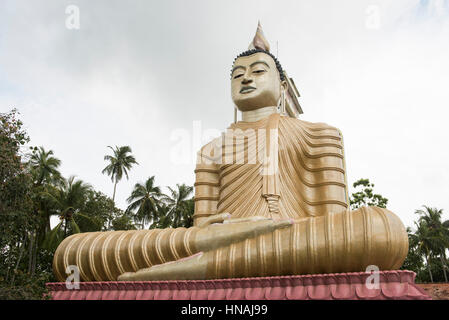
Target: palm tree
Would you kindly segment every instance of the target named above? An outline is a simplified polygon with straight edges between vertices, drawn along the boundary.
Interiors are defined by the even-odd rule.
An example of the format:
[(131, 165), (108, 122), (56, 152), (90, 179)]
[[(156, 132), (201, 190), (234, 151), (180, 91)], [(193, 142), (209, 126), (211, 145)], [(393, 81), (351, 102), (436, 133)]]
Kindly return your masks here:
[(62, 164), (60, 160), (52, 156), (54, 154), (52, 150), (46, 151), (42, 146), (34, 149), (30, 159), (30, 164), (31, 168), (34, 178), (35, 184), (39, 186), (45, 183), (58, 183), (61, 179), (61, 175), (57, 168)]
[(193, 217), (195, 204), (194, 197), (191, 198), (187, 200), (186, 199), (183, 215), (183, 225), (181, 226), (188, 228), (192, 226), (193, 226)]
[(177, 189), (173, 189), (169, 187), (170, 195), (164, 195), (162, 199), (165, 203), (169, 209), (167, 215), (171, 218), (173, 227), (180, 227), (187, 223), (189, 219), (193, 213), (191, 209), (193, 207), (189, 201), (192, 199), (188, 199), (193, 190), (193, 187), (182, 184), (176, 184)]
[(150, 226), (149, 229), (160, 228), (160, 229), (164, 229), (169, 228), (173, 226), (173, 223), (169, 214), (170, 208), (165, 204), (161, 202), (157, 204), (157, 213), (156, 218)]
[[(444, 269), (442, 270), (449, 269), (446, 262), (447, 262), (446, 251), (449, 247), (449, 220), (447, 220), (442, 223), (442, 227), (443, 239), (445, 247), (442, 253), (444, 259), (443, 266)], [(447, 278), (446, 278), (446, 282), (447, 282)], [(446, 274), (445, 273), (445, 278), (446, 276)]]
[(47, 233), (50, 229), (50, 217), (51, 215), (49, 206), (41, 196), (48, 191), (46, 190), (53, 187), (51, 186), (60, 184), (63, 179), (58, 169), (62, 161), (52, 156), (54, 151), (50, 150), (48, 152), (42, 147), (37, 148), (35, 147), (30, 158), (29, 165), (34, 182), (34, 197), (33, 202), (35, 205), (35, 211), (41, 216), (42, 220), (41, 233)]
[(419, 220), (424, 221), (428, 224), (430, 228), (436, 229), (440, 228), (442, 224), (441, 219), (441, 218), (443, 211), (442, 209), (432, 208), (427, 206), (423, 206), (424, 210), (420, 209), (415, 211), (416, 214), (420, 215)]
[(114, 182), (114, 187), (113, 196), (112, 200), (115, 201), (116, 187), (117, 183), (121, 180), (124, 173), (128, 180), (128, 172), (131, 168), (133, 164), (138, 164), (133, 156), (128, 153), (133, 152), (129, 146), (115, 147), (114, 150), (111, 146), (107, 146), (113, 151), (113, 155), (105, 155), (104, 158), (105, 161), (109, 161), (109, 163), (102, 171), (103, 174), (107, 173), (111, 178), (112, 182)]
[(28, 270), (32, 274), (34, 274), (36, 263), (38, 247), (44, 241), (46, 234), (51, 230), (50, 221), (50, 217), (52, 214), (52, 208), (43, 196), (48, 190), (62, 181), (61, 175), (58, 169), (61, 163), (61, 161), (52, 155), (54, 154), (52, 150), (47, 151), (41, 146), (32, 148), (32, 151), (28, 165), (33, 181), (33, 191), (31, 195), (34, 207), (33, 212), (39, 220), (39, 224), (37, 228), (33, 233), (31, 231), (29, 247), (30, 257)]
[(408, 235), (409, 244), (409, 248), (407, 256), (403, 264), (400, 269), (403, 270), (409, 270), (413, 271), (417, 274), (419, 274), (423, 267), (423, 256), (419, 249), (419, 245), (418, 238), (411, 228), (407, 226), (406, 231)]
[(431, 264), (432, 252), (434, 245), (434, 241), (435, 241), (434, 237), (431, 232), (424, 220), (419, 222), (415, 222), (417, 229), (415, 233), (416, 241), (418, 248), (419, 252), (424, 256), (429, 274), (431, 282), (433, 282), (433, 275), (431, 269)]
[(145, 224), (157, 220), (158, 214), (158, 207), (162, 194), (159, 186), (155, 186), (154, 181), (155, 177), (151, 175), (144, 184), (138, 183), (135, 186), (130, 197), (126, 200), (129, 204), (127, 211), (131, 212), (135, 211), (136, 220), (141, 221), (143, 230)]
[(446, 270), (448, 268), (446, 262), (446, 250), (449, 246), (449, 230), (440, 219), (443, 213), (442, 209), (433, 208), (425, 206), (422, 207), (425, 209), (416, 210), (415, 213), (420, 215), (418, 222), (426, 228), (426, 232), (428, 235), (428, 244), (431, 251), (432, 256), (438, 256), (441, 262), (443, 270), (444, 277), (446, 282), (448, 282)]
[(87, 199), (90, 192), (92, 192), (92, 187), (88, 184), (80, 180), (75, 181), (75, 177), (71, 176), (68, 180), (63, 182), (62, 186), (47, 194), (48, 198), (53, 201), (54, 206), (56, 209), (61, 221), (56, 227), (51, 230), (44, 242), (44, 247), (51, 249), (55, 249), (60, 242), (67, 236), (69, 230), (72, 234), (81, 232), (79, 227), (74, 218), (75, 216), (78, 218), (84, 219), (90, 223), (95, 224), (96, 222), (90, 217), (82, 213)]

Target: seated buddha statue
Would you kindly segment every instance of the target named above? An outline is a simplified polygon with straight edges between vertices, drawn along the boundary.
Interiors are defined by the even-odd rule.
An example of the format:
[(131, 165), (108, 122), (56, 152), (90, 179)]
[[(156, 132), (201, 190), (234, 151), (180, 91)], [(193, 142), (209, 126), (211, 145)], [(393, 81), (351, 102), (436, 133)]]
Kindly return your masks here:
[(285, 97), (288, 86), (286, 75), (277, 59), (269, 51), (269, 46), (259, 26), (250, 48), (234, 60), (231, 76), (231, 89), (233, 102), (241, 114), (242, 121), (235, 121), (222, 136), (205, 145), (198, 153), (196, 168), (194, 226), (189, 228), (177, 228), (125, 231), (91, 232), (71, 235), (60, 244), (55, 253), (53, 267), (56, 277), (62, 282), (66, 277), (65, 271), (68, 265), (78, 265), (81, 281), (188, 280), (332, 273), (365, 271), (368, 266), (375, 265), (382, 271), (400, 268), (408, 252), (408, 240), (406, 230), (398, 217), (388, 210), (375, 207), (366, 207), (355, 210), (349, 209), (342, 135), (338, 129), (323, 123), (311, 123), (285, 113)]

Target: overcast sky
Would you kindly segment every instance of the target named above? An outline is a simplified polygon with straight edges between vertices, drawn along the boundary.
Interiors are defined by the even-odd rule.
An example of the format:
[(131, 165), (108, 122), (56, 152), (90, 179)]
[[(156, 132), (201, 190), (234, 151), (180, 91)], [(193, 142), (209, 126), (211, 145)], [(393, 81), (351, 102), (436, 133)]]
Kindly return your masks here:
[[(130, 145), (139, 165), (132, 169), (129, 180), (123, 179), (117, 186), (117, 205), (123, 209), (134, 184), (154, 175), (159, 186), (173, 186), (177, 183), (194, 184), (194, 152), (212, 136), (225, 129), (233, 120), (233, 106), (230, 94), (230, 70), (234, 57), (246, 49), (254, 34), (259, 19), (274, 53), (299, 89), (304, 113), (300, 119), (315, 122), (325, 122), (341, 129), (344, 135), (349, 184), (360, 178), (368, 178), (375, 183), (375, 191), (389, 199), (389, 208), (399, 216), (407, 226), (412, 226), (416, 216), (413, 212), (424, 204), (445, 209), (444, 219), (449, 219), (449, 151), (448, 147), (449, 67), (449, 0), (380, 0), (204, 1), (114, 1), (110, 0), (82, 1), (35, 1), (1, 0), (0, 5), (0, 113), (17, 107), (32, 139), (31, 144), (51, 149), (62, 162), (61, 169), (64, 176), (75, 175), (108, 195), (112, 195), (113, 186), (109, 177), (101, 174), (108, 145)], [(72, 11), (65, 12), (70, 4), (79, 9), (80, 29), (73, 29)], [(179, 148), (180, 141), (186, 142), (184, 151)]]

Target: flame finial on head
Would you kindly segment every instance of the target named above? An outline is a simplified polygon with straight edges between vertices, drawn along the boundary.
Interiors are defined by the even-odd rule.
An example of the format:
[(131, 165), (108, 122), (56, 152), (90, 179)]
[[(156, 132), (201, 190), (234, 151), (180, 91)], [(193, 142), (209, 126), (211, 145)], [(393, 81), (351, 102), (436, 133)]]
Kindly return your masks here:
[(259, 20), (256, 33), (253, 39), (248, 48), (248, 50), (255, 49), (259, 49), (264, 50), (269, 52), (270, 48), (270, 46), (263, 33), (263, 31)]

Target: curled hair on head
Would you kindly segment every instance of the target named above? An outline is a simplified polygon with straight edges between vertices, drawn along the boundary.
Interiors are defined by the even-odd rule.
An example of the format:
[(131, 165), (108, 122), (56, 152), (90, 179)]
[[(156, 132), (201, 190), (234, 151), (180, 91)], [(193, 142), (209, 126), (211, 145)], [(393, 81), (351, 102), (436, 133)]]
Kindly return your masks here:
[[(252, 49), (243, 52), (237, 56), (234, 60), (233, 65), (234, 65), (236, 60), (241, 57), (249, 56), (253, 54), (261, 52), (266, 54), (268, 55), (274, 60), (275, 64), (280, 76), (280, 80), (283, 81), (285, 80), (285, 76), (281, 65), (280, 63), (275, 56), (268, 51), (261, 49)], [(231, 71), (231, 80), (232, 78), (232, 69)]]

